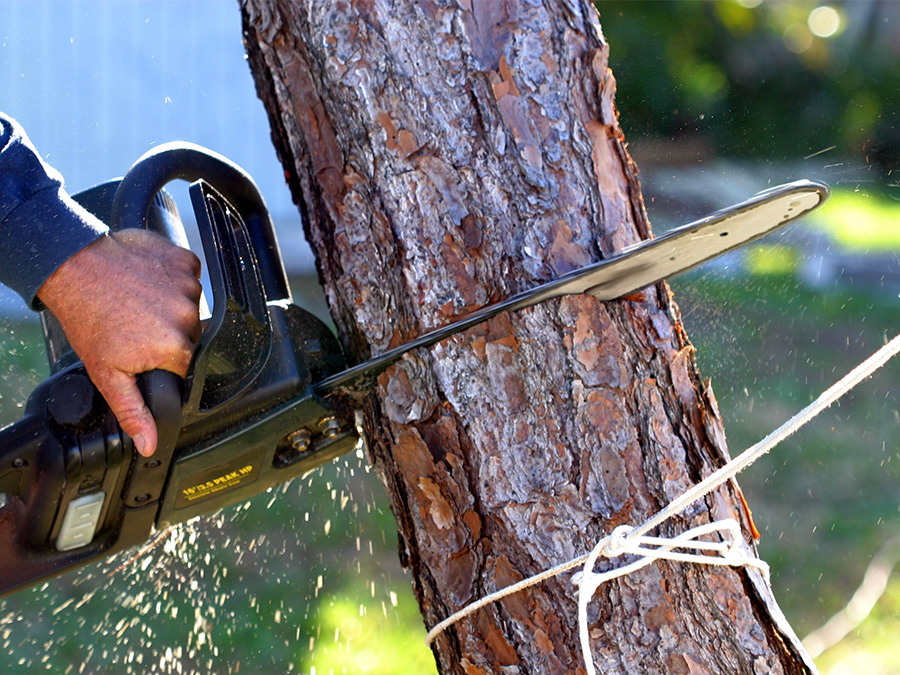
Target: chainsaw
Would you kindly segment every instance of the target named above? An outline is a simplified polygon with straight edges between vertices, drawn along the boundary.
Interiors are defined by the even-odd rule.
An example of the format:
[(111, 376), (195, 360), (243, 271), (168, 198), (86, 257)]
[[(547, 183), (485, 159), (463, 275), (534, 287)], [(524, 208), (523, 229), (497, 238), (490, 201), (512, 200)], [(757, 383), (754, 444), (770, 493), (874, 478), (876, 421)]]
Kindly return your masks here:
[(138, 383), (157, 424), (159, 440), (154, 456), (141, 457), (86, 374), (53, 316), (43, 311), (41, 319), (52, 374), (31, 393), (22, 418), (0, 432), (0, 596), (145, 542), (162, 529), (243, 501), (275, 485), (282, 484), (356, 448), (360, 440), (354, 413), (381, 373), (412, 350), (432, 345), (505, 311), (515, 311), (562, 295), (586, 293), (604, 301), (622, 298), (761, 237), (817, 207), (828, 196), (827, 186), (806, 180), (772, 188), (741, 203), (628, 248), (611, 257), (489, 306), (348, 369), (338, 340), (323, 321), (293, 303), (272, 221), (253, 178), (228, 159), (193, 144), (165, 144), (145, 154), (122, 178), (75, 195), (76, 200), (115, 229), (139, 226), (161, 233), (182, 246), (187, 241), (177, 206), (165, 186), (174, 179), (186, 180), (207, 267), (213, 304), (185, 379), (161, 370), (140, 374)]

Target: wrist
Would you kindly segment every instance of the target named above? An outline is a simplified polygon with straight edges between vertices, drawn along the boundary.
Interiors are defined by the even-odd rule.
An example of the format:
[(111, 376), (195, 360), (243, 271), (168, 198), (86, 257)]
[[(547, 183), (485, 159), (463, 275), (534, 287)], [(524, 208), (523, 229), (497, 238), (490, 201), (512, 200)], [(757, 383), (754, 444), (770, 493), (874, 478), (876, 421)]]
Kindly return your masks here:
[(91, 292), (91, 287), (102, 282), (104, 275), (103, 269), (107, 262), (112, 239), (109, 233), (103, 233), (62, 262), (46, 279), (36, 293), (36, 297), (42, 304), (59, 318), (73, 298), (84, 297), (85, 293)]

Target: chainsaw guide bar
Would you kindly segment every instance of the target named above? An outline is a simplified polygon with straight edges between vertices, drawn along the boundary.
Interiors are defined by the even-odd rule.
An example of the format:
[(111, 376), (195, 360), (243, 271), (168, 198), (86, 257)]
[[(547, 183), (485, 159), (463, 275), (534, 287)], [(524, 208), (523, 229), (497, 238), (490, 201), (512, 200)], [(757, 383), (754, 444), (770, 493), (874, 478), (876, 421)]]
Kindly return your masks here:
[(431, 345), (474, 326), (502, 312), (512, 312), (564, 295), (587, 293), (603, 301), (615, 300), (632, 294), (667, 278), (682, 273), (771, 233), (818, 207), (828, 196), (828, 187), (821, 183), (804, 180), (774, 187), (740, 203), (713, 213), (701, 219), (673, 229), (656, 238), (643, 241), (627, 248), (612, 257), (574, 271), (503, 301), (480, 309), (460, 320), (435, 330), (320, 382), (314, 388), (321, 396), (336, 391), (352, 392), (362, 383), (362, 389), (370, 387), (373, 378), (410, 351)]

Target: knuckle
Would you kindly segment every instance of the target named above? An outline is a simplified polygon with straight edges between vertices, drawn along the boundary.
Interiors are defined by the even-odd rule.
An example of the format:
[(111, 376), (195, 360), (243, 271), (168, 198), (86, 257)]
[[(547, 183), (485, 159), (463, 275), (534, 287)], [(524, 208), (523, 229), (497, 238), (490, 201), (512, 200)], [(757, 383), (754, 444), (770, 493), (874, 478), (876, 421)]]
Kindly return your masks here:
[(191, 302), (195, 309), (198, 302), (202, 294), (203, 290), (201, 283), (197, 278), (193, 276), (185, 279), (184, 290), (186, 297), (191, 300)]
[(170, 352), (166, 368), (169, 369), (183, 377), (187, 373), (193, 354), (192, 344), (185, 342), (180, 347)]
[(171, 252), (174, 265), (195, 277), (199, 272), (201, 264), (199, 258), (190, 250), (176, 246), (174, 246)]
[(138, 426), (147, 420), (147, 417), (151, 415), (149, 408), (144, 404), (139, 406), (128, 406), (118, 410), (114, 411), (116, 418), (121, 426), (131, 428)]
[(191, 358), (191, 351), (182, 349), (172, 349), (164, 351), (159, 350), (147, 370), (158, 369), (166, 370), (174, 373), (182, 377), (185, 376), (189, 367)]
[(197, 303), (186, 297), (185, 301), (177, 303), (173, 313), (177, 325), (184, 331), (189, 333), (195, 326), (199, 324), (199, 308)]
[(198, 256), (190, 251), (186, 251), (188, 255), (190, 267), (192, 272), (194, 272), (195, 276), (199, 276), (201, 270), (202, 264)]
[(185, 354), (190, 355), (193, 347), (186, 333), (179, 331), (176, 333), (172, 333), (168, 335), (164, 342), (160, 345), (161, 349), (160, 357), (164, 360), (182, 359)]

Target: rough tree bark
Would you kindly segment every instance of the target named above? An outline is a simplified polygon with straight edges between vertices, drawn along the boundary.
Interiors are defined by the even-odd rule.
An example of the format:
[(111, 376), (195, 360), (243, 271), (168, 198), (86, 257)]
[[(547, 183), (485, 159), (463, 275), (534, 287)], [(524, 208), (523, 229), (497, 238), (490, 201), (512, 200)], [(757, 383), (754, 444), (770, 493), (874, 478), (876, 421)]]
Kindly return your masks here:
[[(635, 166), (626, 149), (613, 101), (615, 85), (596, 11), (584, 0), (411, 0), (381, 1), (242, 0), (245, 35), (250, 63), (295, 200), (301, 209), (333, 316), (351, 358), (362, 360), (479, 308), (613, 253), (650, 234)], [(711, 391), (700, 379), (674, 303), (663, 283), (627, 300), (602, 304), (587, 296), (570, 297), (497, 318), (407, 358), (382, 376), (366, 410), (367, 439), (399, 523), (401, 560), (412, 570), (415, 590), (428, 627), (489, 592), (583, 553), (617, 525), (638, 523), (726, 460), (724, 433)], [(601, 673), (806, 673), (814, 668), (754, 571), (660, 563), (601, 588), (590, 609), (593, 656)], [(577, 639), (576, 607), (570, 574), (479, 611), (439, 637), (434, 650), (441, 673), (561, 673), (583, 671)], [(690, 508), (665, 534), (726, 516), (748, 522), (735, 484)]]

